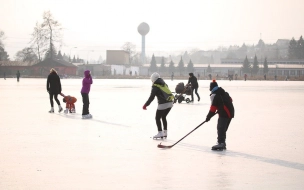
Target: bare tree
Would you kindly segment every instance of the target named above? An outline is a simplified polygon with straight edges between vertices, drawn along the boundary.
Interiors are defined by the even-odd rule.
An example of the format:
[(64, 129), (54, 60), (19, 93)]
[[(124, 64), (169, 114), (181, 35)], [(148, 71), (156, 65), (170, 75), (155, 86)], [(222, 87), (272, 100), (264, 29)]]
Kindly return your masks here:
[(1, 29), (0, 32), (0, 47), (4, 48), (3, 39), (4, 41), (4, 35), (5, 35), (3, 31)]
[(132, 63), (134, 55), (136, 54), (136, 45), (135, 45), (130, 42), (126, 42), (121, 48), (122, 49), (125, 51), (129, 52), (130, 58), (130, 64)]
[(22, 50), (17, 52), (15, 56), (15, 60), (25, 62), (30, 62), (30, 63), (34, 62), (38, 60), (37, 56), (33, 50), (32, 48), (28, 47), (27, 47)]
[(60, 43), (62, 39), (61, 32), (62, 31), (61, 24), (53, 18), (53, 17), (50, 11), (48, 11), (43, 13), (43, 22), (41, 25), (42, 32), (44, 41), (45, 43), (49, 42), (49, 48), (45, 51), (44, 52), (48, 51), (48, 55), (49, 55), (51, 59), (55, 54), (56, 53), (54, 49), (55, 45), (55, 43)]
[(5, 50), (4, 47), (4, 42), (3, 42), (5, 38), (5, 34), (1, 29), (0, 31), (0, 61), (5, 61), (9, 60), (9, 56)]
[(31, 46), (34, 50), (38, 56), (38, 60), (41, 61), (41, 57), (42, 49), (46, 46), (44, 46), (45, 44), (43, 32), (40, 24), (37, 21), (35, 28), (34, 26), (34, 31), (31, 35), (32, 37), (30, 42)]

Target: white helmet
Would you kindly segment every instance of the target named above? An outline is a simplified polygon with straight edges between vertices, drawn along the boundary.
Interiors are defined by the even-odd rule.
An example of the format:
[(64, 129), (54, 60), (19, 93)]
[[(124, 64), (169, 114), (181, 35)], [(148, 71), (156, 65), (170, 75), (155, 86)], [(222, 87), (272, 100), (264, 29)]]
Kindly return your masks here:
[(160, 79), (160, 75), (159, 74), (155, 72), (155, 73), (152, 74), (150, 78), (153, 84), (159, 77)]

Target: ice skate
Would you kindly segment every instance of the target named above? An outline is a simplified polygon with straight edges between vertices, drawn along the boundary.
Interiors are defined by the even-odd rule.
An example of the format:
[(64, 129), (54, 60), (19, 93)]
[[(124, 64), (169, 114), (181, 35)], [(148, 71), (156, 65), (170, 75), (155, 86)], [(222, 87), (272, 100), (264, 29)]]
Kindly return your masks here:
[(59, 114), (63, 109), (59, 104), (59, 112), (58, 110)]
[(82, 119), (88, 119), (92, 118), (92, 115), (90, 114), (86, 114), (88, 115), (82, 115)]
[(68, 109), (67, 109), (63, 112), (66, 114), (68, 114)]
[(76, 113), (76, 110), (73, 108), (71, 111), (71, 113)]
[(52, 109), (48, 112), (50, 113), (54, 113), (54, 108), (50, 108)]
[(157, 135), (153, 136), (153, 139), (160, 139), (161, 138), (162, 140), (163, 136), (164, 136), (162, 131), (159, 131)]
[(213, 146), (212, 149), (213, 150), (215, 150), (222, 151), (226, 149), (226, 143), (218, 143), (218, 144)]
[(166, 138), (167, 138), (167, 130), (164, 130), (163, 133), (163, 137)]

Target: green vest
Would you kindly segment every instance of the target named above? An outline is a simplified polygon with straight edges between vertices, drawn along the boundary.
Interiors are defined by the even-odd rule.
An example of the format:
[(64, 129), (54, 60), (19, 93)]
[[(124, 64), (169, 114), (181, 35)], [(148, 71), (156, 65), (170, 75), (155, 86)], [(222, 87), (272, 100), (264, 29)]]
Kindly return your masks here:
[(153, 84), (153, 86), (155, 86), (159, 88), (162, 92), (162, 93), (167, 101), (172, 101), (174, 100), (174, 96), (166, 84), (165, 85)]

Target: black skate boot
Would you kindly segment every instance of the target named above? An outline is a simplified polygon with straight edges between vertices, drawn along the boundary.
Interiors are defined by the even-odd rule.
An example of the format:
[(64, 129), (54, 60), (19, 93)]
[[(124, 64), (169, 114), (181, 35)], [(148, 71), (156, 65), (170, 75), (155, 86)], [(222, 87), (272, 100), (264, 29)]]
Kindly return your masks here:
[(222, 151), (226, 149), (226, 143), (218, 143), (218, 144), (213, 146), (212, 149), (213, 150), (215, 150)]

